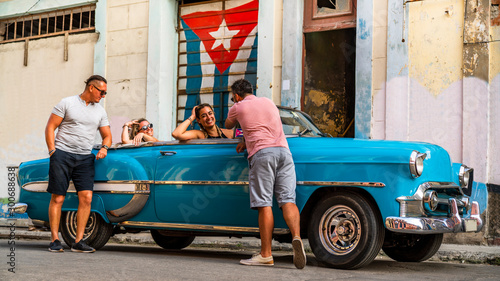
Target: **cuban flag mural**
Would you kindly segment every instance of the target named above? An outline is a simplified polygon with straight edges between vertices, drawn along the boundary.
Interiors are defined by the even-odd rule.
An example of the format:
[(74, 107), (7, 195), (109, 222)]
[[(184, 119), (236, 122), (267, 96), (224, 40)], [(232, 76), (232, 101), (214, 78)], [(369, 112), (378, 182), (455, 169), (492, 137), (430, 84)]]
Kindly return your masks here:
[(227, 116), (228, 108), (232, 103), (230, 99), (230, 85), (238, 79), (243, 78), (248, 80), (255, 86), (256, 82), (257, 62), (257, 44), (258, 0), (227, 0), (216, 2), (212, 1), (198, 4), (180, 6), (179, 58), (179, 70), (177, 104), (177, 118), (179, 123), (190, 116), (192, 108), (201, 103), (208, 103), (213, 105), (215, 115), (220, 127)]

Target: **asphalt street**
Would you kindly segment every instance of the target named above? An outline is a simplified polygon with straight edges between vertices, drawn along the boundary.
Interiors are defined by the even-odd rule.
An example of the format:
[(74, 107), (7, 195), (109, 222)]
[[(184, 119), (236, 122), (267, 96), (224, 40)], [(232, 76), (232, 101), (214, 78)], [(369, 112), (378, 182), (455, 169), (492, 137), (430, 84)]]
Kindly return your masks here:
[[(430, 260), (433, 261), (444, 261), (475, 264), (480, 263), (484, 263), (500, 265), (500, 246), (459, 245), (457, 244), (442, 244), (439, 250)], [(190, 246), (192, 248), (200, 247), (207, 248), (215, 248), (241, 250), (253, 251), (257, 252), (260, 246), (260, 240), (256, 238), (202, 237), (197, 237)], [(151, 245), (156, 245), (149, 232), (118, 234), (112, 237), (108, 243)], [(16, 227), (14, 234), (16, 240), (36, 239), (37, 240), (46, 240), (48, 245), (50, 238), (50, 232), (37, 230), (29, 232), (27, 227)], [(2, 248), (8, 246), (9, 237), (13, 236), (8, 226), (0, 226), (0, 243)], [(273, 240), (273, 251), (292, 251), (291, 244), (287, 243), (280, 243)], [(307, 252), (312, 253), (307, 240), (305, 238), (304, 245)], [(378, 258), (384, 257), (382, 250)]]
[[(362, 268), (354, 270), (342, 270), (325, 267), (316, 260), (313, 254), (308, 253), (307, 266), (300, 271), (293, 266), (291, 251), (273, 251), (275, 264), (272, 268), (240, 265), (238, 260), (247, 258), (253, 253), (250, 249), (227, 249), (219, 247), (209, 247), (191, 246), (181, 250), (165, 250), (156, 245), (120, 244), (111, 242), (95, 253), (89, 254), (71, 252), (67, 247), (64, 253), (52, 253), (47, 251), (48, 241), (44, 240), (21, 239), (16, 241), (15, 264), (10, 265), (4, 262), (0, 266), (0, 280), (20, 280), (24, 281), (37, 280), (194, 280), (339, 280), (417, 281), (422, 280), (467, 280), (496, 281), (500, 275), (500, 266), (481, 264), (465, 264), (454, 262), (429, 261), (418, 263), (401, 263), (382, 256), (378, 257), (370, 264)], [(1, 247), (0, 251), (4, 261), (8, 259), (4, 254), (5, 247)], [(15, 270), (15, 274), (7, 270)]]

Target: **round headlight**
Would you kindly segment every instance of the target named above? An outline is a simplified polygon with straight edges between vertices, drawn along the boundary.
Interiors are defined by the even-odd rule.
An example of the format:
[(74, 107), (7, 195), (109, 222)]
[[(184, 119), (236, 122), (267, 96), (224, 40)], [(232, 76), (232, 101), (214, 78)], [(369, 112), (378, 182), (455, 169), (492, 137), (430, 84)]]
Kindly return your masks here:
[(470, 178), (470, 173), (472, 169), (466, 166), (467, 165), (463, 165), (460, 167), (459, 176), (459, 180), (461, 187), (465, 188), (466, 187), (468, 186)]
[(424, 167), (424, 159), (426, 158), (426, 154), (425, 153), (421, 153), (417, 151), (413, 151), (411, 154), (410, 159), (410, 168), (411, 176), (415, 178), (416, 178), (422, 175)]

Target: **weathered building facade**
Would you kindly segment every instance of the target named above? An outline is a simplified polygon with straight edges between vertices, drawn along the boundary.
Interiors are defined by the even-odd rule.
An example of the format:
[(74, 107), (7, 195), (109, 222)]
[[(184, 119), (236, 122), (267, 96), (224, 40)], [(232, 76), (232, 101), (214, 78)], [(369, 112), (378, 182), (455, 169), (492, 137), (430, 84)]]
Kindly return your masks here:
[[(110, 119), (114, 142), (120, 142), (121, 124), (133, 118), (145, 117), (155, 124), (156, 138), (167, 141), (178, 122), (184, 120), (192, 107), (201, 102), (214, 103), (218, 121), (222, 122), (230, 105), (228, 86), (236, 79), (245, 77), (257, 86), (256, 95), (270, 97), (277, 104), (300, 108), (309, 113), (322, 129), (336, 137), (347, 137), (423, 141), (438, 144), (447, 149), (453, 160), (475, 168), (474, 176), (482, 192), (490, 191), (489, 223), (483, 236), (492, 243), (500, 234), (500, 223), (496, 222), (500, 187), (500, 169), (494, 162), (500, 158), (500, 112), (500, 18), (498, 0), (285, 0), (217, 0), (211, 1), (177, 0), (70, 0), (66, 1), (0, 0), (0, 112), (9, 129), (0, 131), (0, 170), (26, 160), (46, 157), (44, 128), (52, 107), (62, 98), (82, 91), (84, 80), (94, 72), (108, 78), (108, 94), (103, 103)], [(7, 182), (6, 173), (0, 173), (0, 185)], [(1, 191), (0, 198), (7, 195)]]

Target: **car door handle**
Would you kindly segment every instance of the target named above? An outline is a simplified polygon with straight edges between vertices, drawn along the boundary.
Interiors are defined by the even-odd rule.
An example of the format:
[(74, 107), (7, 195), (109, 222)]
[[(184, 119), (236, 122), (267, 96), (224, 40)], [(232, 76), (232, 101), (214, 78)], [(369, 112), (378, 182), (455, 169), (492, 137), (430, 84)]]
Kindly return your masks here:
[(176, 152), (174, 151), (160, 151), (161, 155), (166, 156), (172, 156), (176, 154)]

